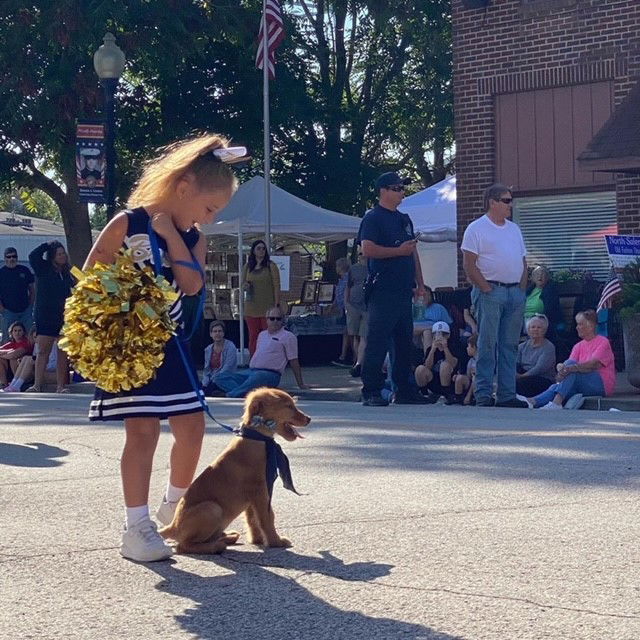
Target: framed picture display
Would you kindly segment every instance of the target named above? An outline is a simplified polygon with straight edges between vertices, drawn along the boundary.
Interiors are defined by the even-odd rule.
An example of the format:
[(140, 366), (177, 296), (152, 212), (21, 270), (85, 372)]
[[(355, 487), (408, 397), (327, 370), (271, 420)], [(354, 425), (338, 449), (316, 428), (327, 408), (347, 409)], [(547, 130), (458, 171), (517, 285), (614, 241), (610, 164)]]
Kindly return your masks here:
[(307, 306), (302, 304), (294, 304), (290, 306), (289, 315), (292, 317), (298, 317), (304, 315), (307, 311)]
[(331, 283), (320, 282), (319, 284), (317, 302), (320, 303), (331, 303), (334, 301), (335, 293), (335, 285)]
[(301, 303), (305, 305), (312, 304), (316, 302), (316, 298), (318, 294), (318, 289), (320, 282), (317, 280), (304, 280), (301, 296)]

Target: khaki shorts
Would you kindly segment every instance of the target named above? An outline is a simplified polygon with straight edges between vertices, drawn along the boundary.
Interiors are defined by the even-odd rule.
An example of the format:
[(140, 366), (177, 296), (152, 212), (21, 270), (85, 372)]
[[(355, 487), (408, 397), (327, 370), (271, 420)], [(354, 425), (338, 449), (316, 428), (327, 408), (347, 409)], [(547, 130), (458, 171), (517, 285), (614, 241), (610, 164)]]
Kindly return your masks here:
[(347, 303), (346, 307), (347, 329), (348, 335), (366, 338), (367, 332), (367, 323), (368, 315), (366, 311), (363, 311)]

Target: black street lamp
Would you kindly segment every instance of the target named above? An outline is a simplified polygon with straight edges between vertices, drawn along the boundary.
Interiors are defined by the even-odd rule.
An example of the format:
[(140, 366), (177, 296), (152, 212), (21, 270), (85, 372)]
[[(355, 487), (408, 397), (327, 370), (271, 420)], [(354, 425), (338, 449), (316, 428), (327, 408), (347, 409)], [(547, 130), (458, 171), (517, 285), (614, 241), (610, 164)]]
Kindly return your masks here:
[(125, 57), (123, 52), (115, 43), (114, 34), (106, 33), (103, 39), (103, 43), (94, 54), (94, 67), (104, 90), (104, 102), (106, 133), (105, 145), (106, 149), (106, 193), (107, 219), (111, 219), (115, 212), (115, 169), (116, 159), (114, 143), (115, 137), (115, 93), (118, 82), (125, 65)]

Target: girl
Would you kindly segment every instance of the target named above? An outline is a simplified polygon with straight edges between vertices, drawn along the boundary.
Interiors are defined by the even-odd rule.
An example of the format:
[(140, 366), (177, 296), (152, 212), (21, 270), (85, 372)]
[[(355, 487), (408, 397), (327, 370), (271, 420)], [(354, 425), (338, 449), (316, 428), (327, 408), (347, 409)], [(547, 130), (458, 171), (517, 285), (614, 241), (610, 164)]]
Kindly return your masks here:
[[(180, 262), (197, 263), (203, 269), (207, 241), (195, 225), (213, 222), (218, 212), (226, 206), (238, 185), (230, 165), (223, 160), (230, 157), (235, 162), (245, 149), (227, 149), (227, 140), (217, 135), (203, 135), (176, 143), (166, 148), (160, 157), (149, 162), (129, 199), (130, 209), (115, 216), (103, 230), (87, 259), (85, 269), (97, 262), (113, 263), (115, 255), (122, 247), (131, 249), (138, 266), (153, 265), (152, 237), (156, 238), (161, 252), (162, 274), (181, 295), (193, 295), (202, 288), (202, 273)], [(168, 419), (174, 439), (170, 459), (170, 476), (164, 499), (156, 516), (164, 524), (171, 522), (177, 503), (191, 483), (199, 458), (204, 431), (204, 418), (200, 400), (201, 393), (194, 389), (186, 368), (191, 368), (193, 380), (197, 380), (188, 347), (182, 350), (186, 360), (186, 366), (178, 346), (178, 338), (173, 338), (165, 345), (165, 358), (152, 380), (133, 391), (112, 394), (97, 388), (89, 412), (91, 421), (124, 420), (126, 437), (121, 460), (121, 473), (126, 511), (126, 519), (120, 552), (125, 557), (139, 561), (162, 560), (172, 555), (172, 550), (160, 536), (149, 515), (148, 498), (153, 458), (159, 436), (161, 419)], [(179, 298), (170, 309), (171, 317), (180, 324), (181, 303)]]
[(206, 395), (220, 394), (221, 390), (215, 384), (218, 375), (222, 373), (232, 373), (236, 371), (237, 367), (237, 352), (235, 344), (229, 340), (225, 339), (225, 326), (223, 322), (219, 321), (214, 321), (210, 324), (209, 332), (213, 342), (206, 347), (204, 353), (204, 368), (202, 382), (202, 386)]
[(279, 306), (280, 300), (280, 278), (278, 266), (271, 261), (265, 242), (261, 240), (255, 240), (251, 247), (247, 262), (242, 271), (242, 282), (246, 300), (244, 308), (246, 321), (249, 333), (249, 351), (251, 356), (255, 353), (257, 338), (260, 332), (267, 329), (266, 318), (266, 312), (274, 306)]
[[(65, 300), (70, 295), (73, 284), (68, 257), (63, 245), (56, 241), (40, 244), (29, 256), (29, 261), (36, 277), (36, 293), (34, 314), (37, 336), (38, 353), (35, 364), (34, 384), (26, 391), (37, 392), (41, 391), (45, 369), (54, 343), (59, 337), (63, 325)], [(68, 361), (65, 352), (61, 352), (57, 360), (57, 393), (67, 393), (65, 386), (67, 382)]]
[(10, 325), (8, 332), (10, 339), (8, 342), (0, 346), (0, 388), (6, 387), (14, 375), (18, 367), (18, 363), (22, 356), (30, 354), (33, 348), (29, 341), (24, 325), (19, 322), (15, 322)]
[[(5, 393), (22, 391), (23, 386), (33, 381), (35, 368), (35, 363), (38, 351), (38, 345), (36, 344), (36, 333), (34, 328), (29, 333), (29, 341), (31, 345), (35, 345), (32, 356), (21, 358), (13, 379), (9, 385), (3, 389)], [(57, 347), (57, 343), (53, 345), (45, 370), (43, 379), (45, 384), (55, 384), (57, 377), (56, 373), (57, 369), (57, 361), (60, 351)]]

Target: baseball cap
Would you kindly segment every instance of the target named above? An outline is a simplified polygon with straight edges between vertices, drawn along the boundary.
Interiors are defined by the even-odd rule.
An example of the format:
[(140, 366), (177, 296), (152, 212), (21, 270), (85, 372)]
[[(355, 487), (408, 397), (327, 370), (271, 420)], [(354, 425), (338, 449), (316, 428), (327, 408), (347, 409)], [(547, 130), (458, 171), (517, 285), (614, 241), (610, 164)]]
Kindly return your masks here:
[(411, 184), (412, 180), (409, 178), (401, 178), (399, 174), (395, 172), (387, 172), (379, 176), (376, 181), (376, 189), (384, 188), (395, 185), (406, 185)]
[(443, 333), (450, 333), (450, 328), (448, 324), (446, 322), (442, 321), (437, 321), (431, 326), (432, 333), (442, 332)]

